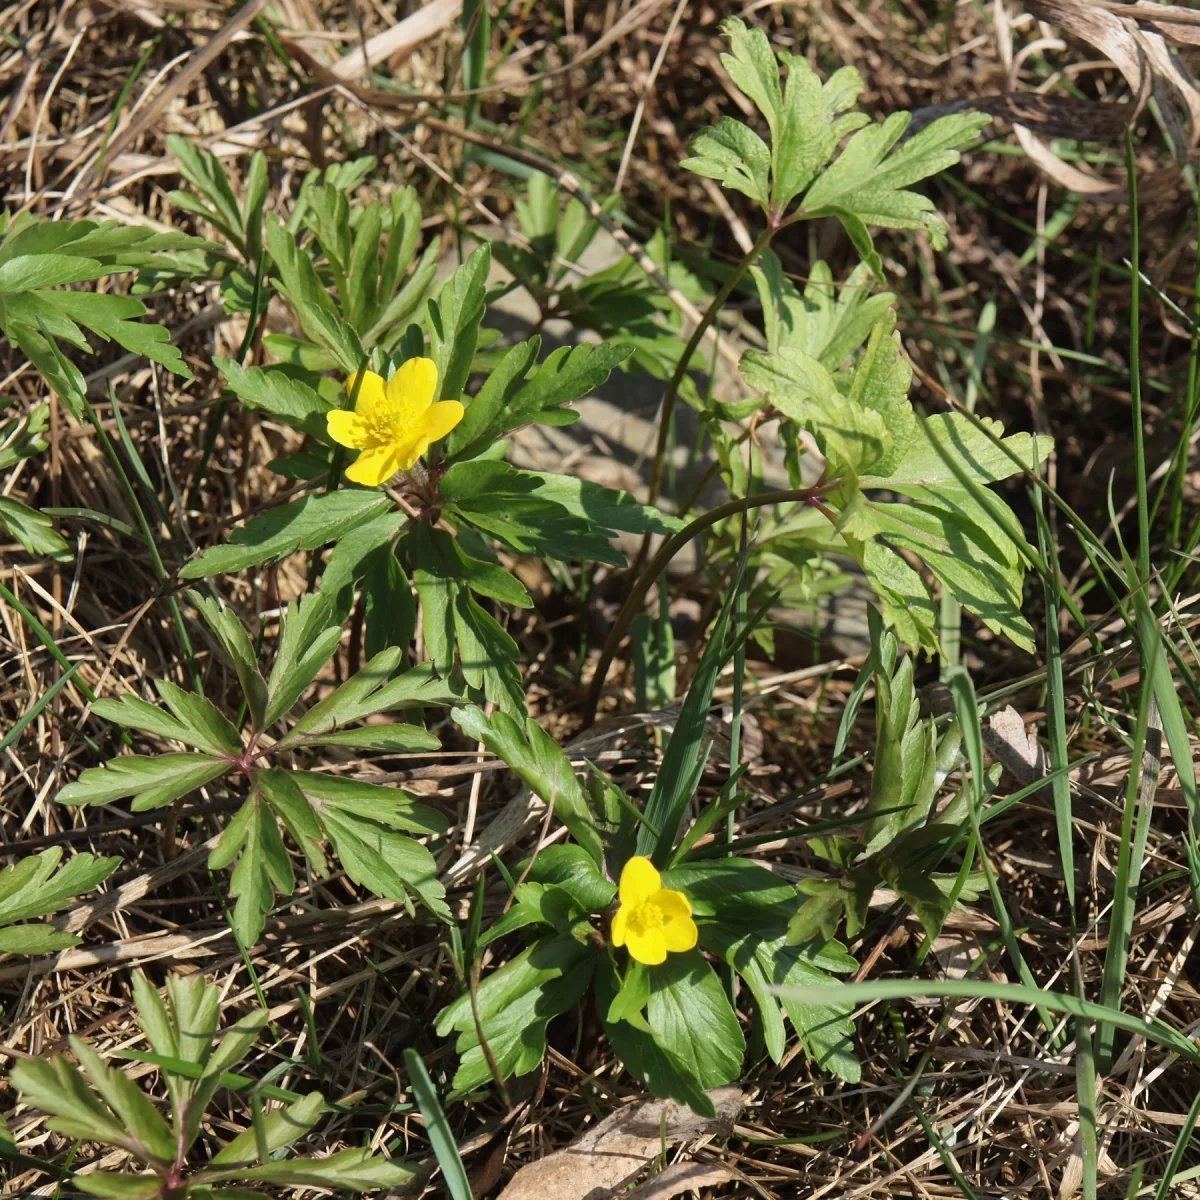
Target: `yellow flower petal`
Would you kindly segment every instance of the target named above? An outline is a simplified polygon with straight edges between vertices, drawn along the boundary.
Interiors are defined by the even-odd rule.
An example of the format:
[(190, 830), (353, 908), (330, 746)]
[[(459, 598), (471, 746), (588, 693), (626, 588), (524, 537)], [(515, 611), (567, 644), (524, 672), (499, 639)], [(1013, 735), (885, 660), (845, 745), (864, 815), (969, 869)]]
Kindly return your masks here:
[(422, 418), (422, 431), (429, 443), (435, 442), (446, 436), (460, 423), (465, 413), (463, 405), (458, 400), (448, 400), (432, 404)]
[[(365, 371), (363, 381), (357, 392), (354, 411), (369, 421), (385, 402), (385, 384), (383, 378), (374, 372)], [(354, 395), (354, 386), (358, 376), (357, 372), (348, 378), (346, 386), (348, 395)]]
[(684, 893), (673, 889), (663, 888), (650, 897), (651, 902), (657, 905), (666, 918), (690, 918), (692, 914), (691, 905)]
[(698, 941), (698, 928), (690, 916), (666, 915), (666, 918), (661, 931), (666, 949), (671, 952), (683, 952), (693, 949)]
[(643, 856), (634, 856), (627, 861), (620, 876), (619, 891), (621, 903), (635, 906), (640, 905), (661, 889), (661, 876), (649, 859)]
[(335, 409), (327, 413), (327, 431), (329, 436), (340, 445), (354, 449), (359, 449), (368, 445), (371, 440), (369, 428), (363, 418), (356, 412)]
[(613, 919), (611, 929), (611, 941), (614, 946), (619, 947), (625, 944), (629, 911), (628, 907), (620, 906)]
[(399, 410), (410, 420), (421, 415), (431, 406), (437, 388), (438, 374), (436, 364), (430, 359), (421, 357), (406, 360), (386, 384), (388, 402)]
[(355, 462), (346, 469), (345, 474), (347, 479), (368, 487), (377, 487), (389, 480), (401, 467), (400, 459), (393, 445), (383, 445), (368, 448), (363, 451)]
[(634, 959), (646, 965), (659, 965), (665, 961), (668, 949), (663, 929), (636, 930), (631, 926), (627, 931), (627, 943), (629, 952)]

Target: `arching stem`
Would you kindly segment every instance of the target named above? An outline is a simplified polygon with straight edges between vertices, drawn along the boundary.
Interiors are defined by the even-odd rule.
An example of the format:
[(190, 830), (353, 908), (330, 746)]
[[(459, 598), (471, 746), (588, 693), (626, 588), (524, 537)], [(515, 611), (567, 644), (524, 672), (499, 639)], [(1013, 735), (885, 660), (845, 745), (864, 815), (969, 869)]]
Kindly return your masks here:
[(652, 585), (674, 556), (698, 533), (724, 519), (753, 508), (784, 503), (814, 503), (828, 488), (830, 484), (820, 483), (808, 488), (774, 491), (731, 501), (699, 516), (677, 533), (666, 539), (641, 573), (629, 594), (606, 640), (590, 686), (585, 706), (583, 728), (588, 728), (593, 724), (607, 672), (634, 617), (641, 608)]

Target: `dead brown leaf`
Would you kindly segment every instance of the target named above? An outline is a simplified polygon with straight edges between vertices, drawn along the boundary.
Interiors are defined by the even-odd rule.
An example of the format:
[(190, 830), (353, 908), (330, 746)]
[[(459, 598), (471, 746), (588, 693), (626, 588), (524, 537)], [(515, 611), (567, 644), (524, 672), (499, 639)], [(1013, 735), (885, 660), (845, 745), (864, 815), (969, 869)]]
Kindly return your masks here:
[(1023, 787), (1045, 776), (1045, 762), (1044, 753), (1035, 734), (1028, 731), (1020, 714), (1011, 705), (992, 716), (983, 731), (984, 744), (988, 750)]
[[(733, 1086), (707, 1092), (718, 1114), (714, 1120), (698, 1116), (689, 1109), (672, 1101), (646, 1100), (622, 1108), (580, 1136), (571, 1146), (521, 1168), (502, 1192), (499, 1200), (607, 1200), (613, 1188), (620, 1187), (651, 1162), (666, 1147), (704, 1136), (728, 1136), (745, 1100), (742, 1092)], [(679, 1192), (650, 1192), (646, 1195), (664, 1198)]]
[(627, 1200), (669, 1200), (686, 1192), (697, 1194), (702, 1187), (714, 1187), (736, 1179), (737, 1175), (730, 1169), (718, 1164), (694, 1163), (679, 1163), (671, 1166), (625, 1195)]
[[(1132, 103), (1121, 104), (1121, 115), (1131, 126), (1152, 95), (1178, 155), (1185, 158), (1200, 137), (1200, 88), (1168, 44), (1185, 45), (1200, 42), (1200, 28), (1195, 23), (1196, 12), (1161, 4), (1090, 3), (1086, 0), (1027, 0), (1026, 8), (1040, 20), (1054, 25), (1098, 50), (1121, 72), (1133, 95)], [(1108, 202), (1120, 201), (1127, 192), (1122, 177), (1106, 177), (1060, 159), (1027, 121), (1013, 125), (1024, 151), (1055, 181), (1072, 190)], [(1010, 64), (1014, 61), (1011, 44), (1012, 28), (1005, 15), (996, 21), (1002, 58)], [(997, 15), (1004, 10), (1003, 0), (997, 0)]]

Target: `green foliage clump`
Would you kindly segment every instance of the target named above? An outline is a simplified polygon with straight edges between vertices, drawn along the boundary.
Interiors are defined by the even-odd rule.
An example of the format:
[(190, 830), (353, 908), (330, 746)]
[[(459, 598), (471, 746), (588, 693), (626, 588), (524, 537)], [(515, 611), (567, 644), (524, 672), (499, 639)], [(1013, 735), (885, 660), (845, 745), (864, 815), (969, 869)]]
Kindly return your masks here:
[[(83, 1038), (72, 1036), (69, 1042), (78, 1067), (60, 1055), (50, 1060), (21, 1060), (9, 1076), (23, 1103), (47, 1113), (49, 1129), (77, 1142), (91, 1142), (126, 1153), (140, 1169), (90, 1171), (72, 1176), (72, 1184), (88, 1194), (119, 1200), (208, 1200), (219, 1195), (235, 1200), (266, 1194), (257, 1188), (316, 1187), (357, 1193), (398, 1186), (412, 1177), (412, 1171), (366, 1149), (352, 1148), (321, 1158), (287, 1155), (287, 1150), (316, 1126), (329, 1106), (317, 1090), (300, 1096), (269, 1087), (249, 1092), (253, 1115), (243, 1132), (217, 1149), (205, 1129), (208, 1111), (219, 1089), (246, 1090), (254, 1081), (231, 1071), (255, 1046), (267, 1022), (267, 1013), (259, 1008), (219, 1035), (220, 991), (197, 976), (168, 976), (166, 1002), (140, 971), (133, 975), (133, 993), (139, 1024), (154, 1053), (134, 1056), (159, 1065), (170, 1115), (163, 1116), (158, 1098), (140, 1089), (118, 1066), (110, 1066)], [(260, 1096), (285, 1099), (285, 1104), (264, 1112)]]

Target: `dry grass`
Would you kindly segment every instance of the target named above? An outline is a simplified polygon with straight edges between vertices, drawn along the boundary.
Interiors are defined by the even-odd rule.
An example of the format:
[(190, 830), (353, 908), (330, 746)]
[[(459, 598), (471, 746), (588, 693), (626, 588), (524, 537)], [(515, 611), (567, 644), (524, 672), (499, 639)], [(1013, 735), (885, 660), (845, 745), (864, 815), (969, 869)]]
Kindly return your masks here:
[[(303, 879), (255, 947), (237, 947), (202, 849), (237, 800), (221, 790), (182, 810), (174, 830), (118, 806), (68, 811), (53, 796), (106, 746), (82, 692), (145, 694), (152, 677), (185, 681), (176, 633), (146, 552), (88, 519), (63, 520), (79, 550), (75, 569), (37, 563), (0, 547), (0, 581), (45, 627), (79, 674), (0, 759), (0, 826), (7, 856), (59, 843), (124, 857), (102, 900), (83, 903), (70, 916), (84, 943), (54, 958), (0, 961), (4, 1056), (47, 1055), (81, 1032), (105, 1052), (136, 1046), (127, 972), (201, 971), (222, 985), (230, 1017), (265, 996), (275, 1031), (249, 1070), (303, 1091), (315, 1075), (329, 1097), (365, 1092), (354, 1114), (333, 1119), (312, 1144), (330, 1150), (369, 1138), (419, 1160), (430, 1156), (421, 1122), (390, 1107), (403, 1099), (402, 1049), (415, 1046), (437, 1079), (451, 1064), (430, 1023), (457, 985), (435, 923), (358, 892), (346, 878)], [(292, 73), (259, 33), (255, 0), (235, 14), (207, 0), (23, 1), (0, 15), (0, 184), (9, 210), (195, 227), (166, 195), (178, 178), (163, 138), (174, 131), (202, 139), (237, 173), (254, 147), (267, 151), (277, 197), (293, 197), (307, 167), (365, 152), (379, 156), (378, 186), (409, 180), (422, 192), (428, 234), (452, 245), (457, 223), (508, 220), (512, 182), (423, 118), (457, 118), (458, 27), (383, 59), (403, 98), (329, 66), (406, 15), (404, 7), (277, 2)], [(1034, 1013), (990, 1003), (937, 1003), (876, 1004), (857, 1021), (865, 1082), (851, 1089), (817, 1073), (801, 1054), (776, 1067), (752, 1050), (744, 1081), (750, 1102), (732, 1138), (697, 1152), (740, 1173), (720, 1196), (933, 1197), (963, 1193), (916, 1114), (925, 1115), (977, 1196), (1070, 1198), (1080, 1186), (1079, 1116), (1072, 1055), (1052, 1048)], [(990, 413), (1057, 436), (1056, 484), (1085, 515), (1100, 512), (1113, 469), (1118, 508), (1129, 493), (1126, 220), (1117, 206), (1085, 202), (1039, 247), (1065, 196), (1024, 158), (980, 152), (934, 194), (951, 221), (951, 253), (936, 257), (911, 240), (887, 245), (903, 297), (905, 342), (926, 383), (922, 403), (963, 395), (983, 303), (997, 301), (996, 330), (981, 381)], [(492, 46), (509, 52), (478, 108), (483, 127), (607, 190), (618, 171), (635, 111), (643, 111), (622, 188), (630, 235), (642, 241), (668, 216), (680, 248), (732, 261), (751, 216), (677, 167), (689, 134), (734, 103), (717, 51), (717, 5), (667, 1), (511, 5)], [(210, 358), (237, 346), (244, 330), (222, 316), (215, 289), (195, 287), (156, 297), (154, 315), (175, 333), (196, 378), (186, 385), (108, 346), (94, 359), (94, 403), (110, 436), (121, 437), (107, 385), (159, 495), (186, 505), (161, 546), (169, 571), (239, 518), (285, 498), (289, 483), (264, 469), (294, 435), (235, 413), (222, 425), (202, 486), (194, 489), (218, 384)], [(1072, 756), (1101, 755), (1074, 780), (1084, 928), (1070, 929), (1049, 800), (1036, 795), (987, 828), (987, 845), (1037, 979), (1066, 991), (1076, 968), (1092, 992), (1100, 975), (1127, 757), (1112, 719), (1126, 708), (1098, 665), (1068, 679)], [(821, 66), (858, 65), (874, 111), (935, 106), (1009, 90), (988, 6), (822, 3), (758, 7), (754, 17)], [(584, 1124), (638, 1093), (609, 1055), (593, 1012), (557, 1021), (545, 1069), (511, 1084), (511, 1110), (495, 1095), (450, 1111), (477, 1196), (492, 1195), (518, 1165), (570, 1141)], [(815, 671), (753, 662), (760, 679), (786, 675), (755, 711), (762, 736), (745, 830), (789, 832), (799, 819), (848, 813), (865, 802), (866, 776), (821, 783), (851, 674), (834, 660)], [(1189, 1033), (1200, 1026), (1192, 947), (1199, 930), (1178, 838), (1186, 816), (1168, 777), (1160, 790), (1130, 966), (1126, 1008), (1159, 1015)], [(1131, 1044), (1100, 1090), (1101, 1196), (1124, 1196), (1136, 1162), (1156, 1181), (1197, 1087), (1190, 1069), (1146, 1044)], [(9, 474), (7, 490), (34, 505), (94, 510), (133, 525), (134, 513), (95, 437), (54, 406), (50, 451)], [(468, 821), (481, 831), (512, 795), (510, 778), (449, 756), (412, 762), (345, 759), (345, 772), (403, 778), (453, 817), (441, 865), (457, 859)], [(1191, 200), (1175, 167), (1147, 152), (1145, 270), (1165, 295), (1188, 307), (1192, 288)], [(1156, 300), (1144, 326), (1154, 466), (1171, 451), (1189, 345), (1168, 305)], [(0, 601), (0, 732), (53, 686), (61, 670), (14, 606)], [(924, 970), (952, 972), (983, 949), (993, 979), (1012, 978), (992, 914), (982, 905), (955, 912)], [(856, 951), (866, 977), (913, 974), (920, 927), (882, 903)], [(1116, 70), (1073, 71), (1087, 51), (1047, 43), (1023, 61), (1024, 88), (1062, 69), (1092, 97), (1123, 94)], [(306, 582), (289, 563), (256, 582), (221, 580), (223, 596), (248, 618), (267, 619)], [(581, 690), (544, 660), (530, 680), (541, 717), (563, 743), (577, 731)], [(980, 637), (969, 652), (982, 691), (1019, 679), (1037, 666)], [(0, 353), (5, 398), (14, 412), (32, 408), (46, 392), (34, 370), (7, 346)], [(635, 736), (608, 739), (605, 764), (631, 792), (652, 771)], [(62, 1164), (67, 1144), (23, 1111), (9, 1125), (23, 1152)], [(849, 248), (821, 229), (813, 242), (782, 246), (785, 265), (801, 276), (813, 250), (843, 261)], [(236, 700), (236, 685), (193, 624), (198, 662), (210, 690)], [(518, 635), (532, 663), (549, 646), (570, 657), (538, 609)], [(804, 851), (783, 841), (760, 852), (784, 874), (812, 867)], [(13, 1169), (0, 1186), (3, 1195), (53, 1192), (44, 1175)], [(1012, 700), (1030, 721), (1043, 701), (1037, 679)], [(211, 1128), (222, 1139), (246, 1121), (231, 1108)], [(1067, 576), (1087, 565), (1061, 530)], [(325, 686), (355, 667), (344, 643)], [(1019, 45), (1040, 35), (1031, 17), (1014, 24)], [(629, 713), (633, 693), (616, 686), (608, 707)], [(451, 896), (461, 909), (474, 884), (464, 872)], [(509, 849), (513, 858), (536, 840), (536, 826)], [(1116, 657), (1122, 634), (1111, 629), (1100, 640)], [(1088, 595), (1086, 611), (1099, 617), (1108, 601)]]

